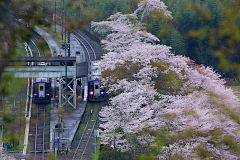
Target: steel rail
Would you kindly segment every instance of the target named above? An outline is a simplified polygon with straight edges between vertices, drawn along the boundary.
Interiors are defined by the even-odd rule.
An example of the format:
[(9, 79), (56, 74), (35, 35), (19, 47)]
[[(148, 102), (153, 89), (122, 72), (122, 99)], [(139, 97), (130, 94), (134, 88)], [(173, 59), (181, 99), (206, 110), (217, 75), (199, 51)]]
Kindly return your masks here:
[(37, 157), (36, 153), (37, 155), (37, 142), (38, 128), (38, 117), (39, 119), (38, 114), (39, 114), (38, 111), (39, 113), (38, 107), (37, 105), (37, 119), (35, 127), (35, 136), (34, 149), (34, 160), (36, 160), (36, 155)]
[(97, 121), (98, 113), (95, 120), (95, 121), (91, 130), (91, 132), (88, 138), (87, 142), (83, 151), (81, 155), (80, 160), (82, 160), (84, 154), (88, 145), (89, 141), (91, 137)]
[[(87, 143), (85, 143), (85, 146), (83, 151), (80, 157), (80, 160), (82, 160), (84, 154), (88, 145), (94, 129), (97, 121), (99, 111), (99, 107), (96, 108), (98, 108), (97, 110), (97, 114), (94, 120), (95, 120), (95, 121), (92, 127), (91, 126), (91, 131), (89, 136), (87, 138)], [(77, 147), (75, 150), (72, 160), (73, 160), (75, 159), (81, 143), (82, 143), (83, 137), (85, 136), (87, 128), (89, 127), (88, 125), (91, 120), (92, 122), (92, 115), (91, 115), (88, 120), (86, 124), (84, 129), (83, 134), (82, 134)]]
[(33, 40), (31, 38), (31, 41), (36, 48), (38, 53), (39, 58), (41, 55), (41, 54), (37, 46)]
[(96, 59), (96, 54), (92, 46), (85, 37), (80, 34), (79, 32), (75, 31), (74, 31), (77, 35), (81, 37), (90, 47), (93, 52), (95, 59), (96, 61), (97, 57)]
[[(80, 39), (80, 38), (73, 34), (73, 35), (79, 42), (80, 43), (82, 44), (86, 51), (87, 52), (89, 61), (91, 61), (90, 54), (87, 47), (86, 46)], [(74, 34), (74, 31), (73, 32)]]
[[(43, 160), (45, 159), (45, 117), (46, 111), (45, 106), (37, 105), (37, 118), (36, 116), (37, 120), (35, 126), (36, 126), (35, 131), (34, 149), (34, 160), (39, 160), (39, 156), (37, 156), (38, 153), (42, 153), (41, 158)], [(43, 135), (42, 136), (42, 142), (40, 143), (38, 143), (38, 139), (41, 138), (37, 136), (40, 135), (40, 136), (42, 130)], [(41, 123), (40, 117), (42, 117), (39, 115), (43, 115), (43, 126), (39, 124)], [(38, 147), (38, 144), (42, 145), (42, 150), (38, 150), (37, 145)], [(43, 127), (42, 129), (39, 133), (38, 129), (40, 128)], [(41, 107), (43, 107), (43, 111), (41, 113)]]
[(44, 120), (43, 124), (44, 122), (43, 127), (43, 143), (42, 156), (42, 160), (46, 159), (45, 158), (44, 156), (45, 144), (45, 119), (46, 113), (46, 109), (44, 106)]
[[(45, 116), (46, 110), (45, 106), (37, 105), (36, 106), (37, 108), (35, 129), (34, 146), (34, 160), (39, 160), (39, 156), (36, 154), (41, 153), (42, 153), (41, 158), (43, 160), (45, 159), (45, 153), (44, 149), (45, 145)], [(30, 42), (30, 43), (34, 44), (32, 46), (32, 48), (28, 45), (30, 51), (31, 57), (41, 57), (41, 53), (38, 48), (34, 41), (34, 40), (36, 41), (40, 38), (36, 35), (33, 35), (33, 37)], [(32, 109), (32, 105), (33, 85), (33, 77), (32, 79), (32, 80), (31, 96), (30, 105)], [(40, 137), (37, 136), (41, 134), (41, 132), (42, 130), (43, 135), (42, 136), (42, 142), (38, 143), (38, 141)], [(43, 116), (43, 127), (41, 131), (37, 130), (42, 127), (41, 122), (42, 120), (40, 119), (41, 117), (41, 113)], [(42, 152), (41, 150), (39, 151), (37, 147), (39, 144), (42, 145)], [(37, 53), (33, 52), (32, 51), (34, 46), (35, 49), (33, 50), (38, 52)], [(42, 107), (43, 107), (43, 111), (41, 112)], [(31, 114), (31, 109), (29, 111)], [(32, 63), (33, 65), (33, 62)]]
[(76, 156), (78, 150), (82, 141), (83, 137), (85, 133), (89, 122), (90, 122), (91, 118), (90, 116), (85, 127), (82, 135), (80, 139), (77, 147), (74, 153), (72, 160), (74, 160)]

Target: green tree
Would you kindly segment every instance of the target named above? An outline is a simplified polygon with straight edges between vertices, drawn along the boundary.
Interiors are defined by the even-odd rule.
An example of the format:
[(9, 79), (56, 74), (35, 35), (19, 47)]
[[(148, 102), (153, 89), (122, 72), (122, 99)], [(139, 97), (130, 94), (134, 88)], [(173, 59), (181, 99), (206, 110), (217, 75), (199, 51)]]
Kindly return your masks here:
[(182, 55), (186, 55), (185, 43), (183, 38), (179, 31), (178, 31), (175, 29), (174, 28), (171, 32), (170, 37), (170, 46), (171, 46), (174, 53)]
[[(2, 97), (7, 97), (11, 100), (11, 96), (14, 96), (18, 87), (24, 84), (22, 80), (16, 79), (9, 75), (3, 73), (5, 67), (10, 64), (8, 60), (15, 59), (19, 52), (24, 52), (24, 50), (19, 50), (19, 44), (26, 42), (31, 38), (34, 25), (41, 25), (45, 24), (47, 27), (47, 23), (43, 20), (46, 15), (42, 12), (43, 10), (41, 1), (37, 0), (32, 1), (28, 0), (2, 0), (0, 4), (0, 41), (1, 45), (0, 50), (0, 100), (1, 113), (0, 116), (2, 120), (1, 125), (1, 129), (4, 124), (4, 129), (3, 140), (9, 147), (13, 147), (19, 145), (20, 137), (15, 133), (21, 130), (21, 125), (20, 118), (16, 115), (23, 117), (22, 113), (22, 108), (13, 108), (16, 110), (12, 113), (13, 103), (9, 101), (7, 105), (3, 100), (2, 102)], [(10, 129), (14, 127), (14, 132)]]
[[(6, 65), (8, 65), (8, 61), (6, 60), (12, 59), (16, 56), (16, 52), (18, 47), (17, 43), (27, 41), (31, 36), (32, 28), (31, 26), (38, 24), (46, 24), (41, 18), (45, 16), (44, 15), (42, 11), (42, 8), (40, 8), (41, 4), (38, 0), (33, 1), (17, 0), (3, 0), (0, 4), (0, 9), (1, 7), (0, 14), (0, 44), (1, 42), (0, 55), (0, 96), (7, 95), (9, 94), (9, 89), (7, 88), (6, 81), (12, 81), (11, 76), (6, 76), (3, 75), (3, 71)], [(21, 19), (26, 22), (25, 26), (19, 23), (19, 19)], [(26, 25), (30, 26), (31, 28), (27, 28)], [(8, 82), (7, 84), (9, 84), (12, 82)]]
[(196, 58), (198, 61), (200, 56), (201, 56), (200, 62), (204, 62), (204, 64), (215, 66), (219, 68), (223, 72), (227, 73), (228, 76), (233, 76), (240, 75), (240, 68), (239, 64), (240, 60), (239, 54), (240, 50), (239, 46), (240, 38), (240, 32), (239, 34), (240, 25), (239, 21), (240, 17), (240, 13), (239, 9), (240, 3), (239, 1), (231, 0), (228, 1), (224, 0), (221, 1), (217, 0), (207, 0), (202, 3), (192, 3), (190, 7), (194, 9), (197, 12), (199, 24), (198, 27), (194, 28), (188, 30), (185, 35), (187, 40), (189, 39), (194, 42), (198, 41), (198, 45), (191, 45), (192, 49), (189, 50), (193, 50), (194, 48), (199, 49), (196, 51), (200, 52)]

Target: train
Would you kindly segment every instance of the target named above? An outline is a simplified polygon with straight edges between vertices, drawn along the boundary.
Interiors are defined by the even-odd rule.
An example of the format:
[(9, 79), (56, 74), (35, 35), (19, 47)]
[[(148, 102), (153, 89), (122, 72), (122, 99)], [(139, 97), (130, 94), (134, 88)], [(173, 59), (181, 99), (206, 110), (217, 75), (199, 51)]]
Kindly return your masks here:
[[(98, 71), (99, 61), (92, 61), (90, 64), (90, 73), (88, 79), (89, 79), (88, 84), (87, 95), (88, 93), (88, 101), (92, 102), (96, 102), (105, 101), (107, 97), (107, 94), (105, 86), (102, 84), (101, 79), (101, 72)], [(51, 80), (50, 78), (35, 78), (34, 82), (33, 83), (33, 102), (36, 103), (50, 103), (52, 95)], [(38, 62), (37, 65), (47, 65), (46, 63), (42, 62)]]
[(99, 67), (99, 61), (93, 61), (91, 62), (90, 63), (90, 74), (88, 84), (88, 101), (92, 102), (97, 101), (105, 101), (106, 99), (106, 89), (103, 85), (101, 81), (101, 71), (100, 73), (98, 69)]
[(51, 80), (48, 78), (36, 78), (34, 82), (33, 83), (33, 102), (36, 103), (50, 103), (51, 99)]
[(94, 101), (104, 101), (106, 98), (106, 91), (105, 87), (101, 84), (101, 80), (92, 80), (88, 82), (88, 100), (93, 102)]

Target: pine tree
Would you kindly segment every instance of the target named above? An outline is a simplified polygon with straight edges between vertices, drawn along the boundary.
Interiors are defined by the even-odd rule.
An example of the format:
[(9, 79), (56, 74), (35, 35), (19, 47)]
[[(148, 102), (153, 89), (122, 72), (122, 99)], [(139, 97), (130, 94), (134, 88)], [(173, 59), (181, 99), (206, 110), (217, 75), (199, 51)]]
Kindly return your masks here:
[(181, 34), (175, 29), (174, 28), (171, 32), (170, 37), (170, 46), (172, 47), (172, 51), (177, 54), (184, 55), (186, 55), (185, 44), (184, 45), (184, 40)]

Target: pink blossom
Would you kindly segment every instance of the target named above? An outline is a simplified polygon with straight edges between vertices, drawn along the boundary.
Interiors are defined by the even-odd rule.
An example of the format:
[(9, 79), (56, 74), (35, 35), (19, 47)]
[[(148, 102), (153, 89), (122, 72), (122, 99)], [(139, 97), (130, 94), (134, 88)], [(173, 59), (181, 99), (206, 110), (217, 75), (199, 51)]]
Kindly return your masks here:
[[(228, 114), (223, 112), (223, 106), (229, 110), (235, 110), (239, 111), (239, 105), (238, 98), (233, 94), (232, 90), (225, 87), (220, 75), (214, 72), (212, 68), (201, 65), (197, 65), (187, 57), (181, 56), (177, 56), (171, 53), (171, 47), (163, 45), (157, 45), (148, 42), (161, 41), (156, 37), (131, 23), (130, 19), (134, 17), (138, 24), (142, 26), (142, 17), (154, 10), (161, 10), (167, 18), (172, 18), (170, 13), (164, 3), (159, 0), (147, 0), (139, 4), (139, 8), (132, 15), (124, 15), (120, 13), (116, 13), (105, 21), (101, 22), (92, 22), (92, 26), (95, 31), (104, 35), (102, 42), (103, 47), (106, 52), (100, 63), (100, 71), (116, 69), (116, 65), (122, 64), (127, 65), (126, 62), (134, 64), (140, 64), (138, 72), (131, 75), (137, 79), (133, 80), (128, 78), (117, 80), (116, 79), (118, 73), (114, 73), (110, 76), (103, 79), (103, 82), (108, 85), (108, 93), (117, 93), (117, 95), (111, 98), (108, 106), (103, 107), (100, 113), (101, 121), (100, 127), (103, 129), (101, 133), (101, 142), (104, 144), (113, 144), (114, 133), (116, 137), (116, 145), (119, 150), (125, 151), (131, 148), (131, 143), (124, 138), (126, 134), (138, 135), (139, 144), (148, 144), (143, 137), (148, 135), (139, 135), (144, 128), (150, 128), (155, 130), (163, 128), (170, 124), (176, 128), (175, 132), (183, 131), (189, 128), (193, 128), (200, 131), (209, 132), (216, 128), (221, 128), (224, 134), (228, 134), (234, 137), (237, 142), (240, 142), (239, 129), (240, 131), (240, 125), (232, 119)], [(208, 149), (216, 153), (224, 153), (220, 157), (223, 159), (228, 156), (234, 159), (235, 155), (231, 153), (226, 149), (217, 148), (215, 145), (210, 147), (206, 140), (211, 137), (204, 138), (200, 137), (196, 139), (192, 139), (183, 146), (176, 142), (168, 147), (164, 147), (164, 154), (157, 157), (168, 159), (169, 153), (179, 153), (188, 159), (197, 158), (194, 149), (201, 143), (206, 144)], [(182, 88), (178, 95), (164, 95), (159, 93), (155, 88), (153, 79), (163, 74), (167, 74), (170, 71), (174, 72), (182, 81)], [(158, 73), (157, 67), (151, 66), (152, 62), (160, 62), (169, 66), (161, 73)], [(136, 14), (143, 10), (142, 16), (139, 19)], [(172, 114), (174, 118), (166, 118), (165, 114)], [(116, 129), (120, 130), (116, 134)], [(149, 144), (154, 138), (153, 136)]]

